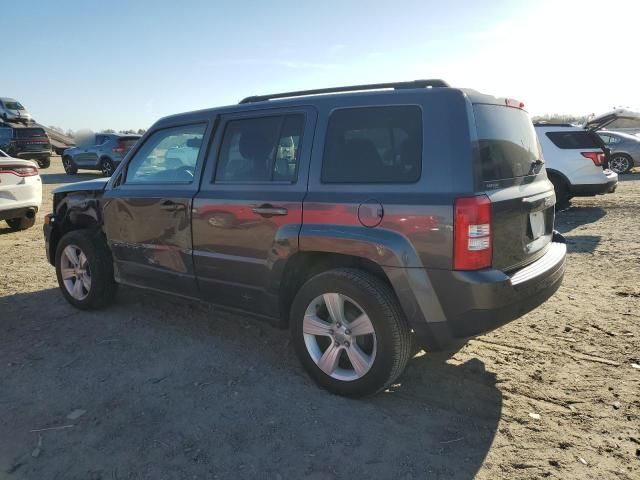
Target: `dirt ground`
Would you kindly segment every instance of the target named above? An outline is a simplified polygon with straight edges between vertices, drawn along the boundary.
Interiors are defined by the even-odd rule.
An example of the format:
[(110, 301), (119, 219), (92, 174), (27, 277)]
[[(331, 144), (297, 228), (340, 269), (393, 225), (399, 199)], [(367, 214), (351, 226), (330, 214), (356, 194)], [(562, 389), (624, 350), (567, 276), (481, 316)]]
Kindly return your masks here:
[(383, 478), (387, 479), (474, 478), (640, 479), (640, 368), (640, 308), (640, 172), (624, 176), (615, 195), (574, 200), (572, 208), (558, 215), (557, 228), (566, 235), (570, 254), (564, 285), (546, 304), (512, 324), (474, 340), (452, 356), (426, 354), (413, 359), (395, 387), (373, 398), (355, 401), (332, 396), (317, 388), (302, 370), (288, 341), (288, 333), (247, 317), (221, 313), (213, 307), (122, 287), (116, 305), (99, 313), (78, 312), (67, 304), (58, 291), (53, 268), (46, 263), (41, 228), (43, 214), (51, 209), (51, 190), (60, 184), (95, 177), (89, 173), (67, 178), (56, 158), (51, 169), (42, 171), (45, 201), (35, 228), (17, 234), (0, 225), (0, 479), (154, 479), (257, 478), (286, 479)]

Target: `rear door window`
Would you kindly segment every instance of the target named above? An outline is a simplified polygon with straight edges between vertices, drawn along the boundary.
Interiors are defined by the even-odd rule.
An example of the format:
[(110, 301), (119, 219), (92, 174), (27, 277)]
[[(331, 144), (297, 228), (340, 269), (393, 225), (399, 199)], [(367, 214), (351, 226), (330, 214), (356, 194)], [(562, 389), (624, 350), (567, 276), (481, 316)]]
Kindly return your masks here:
[(555, 132), (547, 132), (546, 135), (554, 145), (561, 149), (596, 149), (602, 146), (598, 140), (597, 134), (587, 131), (559, 131)]
[(482, 181), (499, 180), (527, 176), (539, 172), (535, 162), (542, 159), (541, 149), (532, 123), (527, 113), (523, 110), (505, 106), (485, 104), (477, 104), (473, 106), (479, 145)]
[(422, 120), (421, 109), (416, 106), (390, 106), (388, 107), (367, 107), (336, 110), (330, 117), (326, 136), (321, 178), (323, 183), (414, 183), (420, 178), (422, 153)]

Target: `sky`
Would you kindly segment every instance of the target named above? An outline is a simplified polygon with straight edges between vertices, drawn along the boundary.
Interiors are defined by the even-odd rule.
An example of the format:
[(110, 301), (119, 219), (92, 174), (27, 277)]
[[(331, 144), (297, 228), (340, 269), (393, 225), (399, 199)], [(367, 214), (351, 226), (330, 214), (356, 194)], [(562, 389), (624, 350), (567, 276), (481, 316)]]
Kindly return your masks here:
[(3, 39), (0, 43), (0, 95), (18, 99), (40, 123), (73, 130), (130, 129), (146, 128), (165, 115), (235, 103), (250, 95), (302, 89), (440, 77), (452, 85), (522, 100), (531, 114), (563, 113), (580, 115), (603, 112), (619, 106), (640, 109), (640, 0), (441, 1), (418, 0), (402, 1), (308, 1), (122, 0), (0, 0)]

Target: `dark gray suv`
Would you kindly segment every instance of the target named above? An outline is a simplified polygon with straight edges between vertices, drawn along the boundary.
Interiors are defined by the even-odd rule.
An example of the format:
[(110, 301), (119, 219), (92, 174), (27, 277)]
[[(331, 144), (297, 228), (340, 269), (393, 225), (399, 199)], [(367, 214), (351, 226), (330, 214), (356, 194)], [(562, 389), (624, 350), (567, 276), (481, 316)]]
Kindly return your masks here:
[(63, 166), (67, 174), (71, 175), (75, 175), (79, 169), (94, 170), (98, 170), (102, 172), (104, 176), (111, 176), (128, 151), (134, 146), (141, 136), (138, 135), (107, 133), (101, 133), (89, 137), (85, 139), (78, 145), (64, 150), (62, 157)]
[(117, 284), (132, 285), (202, 300), (270, 319), (290, 328), (293, 343), (303, 365), (316, 382), (332, 392), (353, 397), (379, 392), (400, 376), (416, 344), (430, 350), (444, 349), (515, 319), (544, 302), (560, 285), (565, 271), (565, 242), (554, 230), (554, 189), (548, 180), (534, 128), (520, 102), (450, 87), (440, 79), (298, 92), (247, 98), (237, 105), (176, 115), (159, 120), (132, 149), (110, 180), (84, 182), (61, 187), (54, 191), (54, 213), (47, 216), (44, 229), (48, 259), (55, 266), (61, 290), (68, 302), (82, 309), (103, 308), (113, 300)]

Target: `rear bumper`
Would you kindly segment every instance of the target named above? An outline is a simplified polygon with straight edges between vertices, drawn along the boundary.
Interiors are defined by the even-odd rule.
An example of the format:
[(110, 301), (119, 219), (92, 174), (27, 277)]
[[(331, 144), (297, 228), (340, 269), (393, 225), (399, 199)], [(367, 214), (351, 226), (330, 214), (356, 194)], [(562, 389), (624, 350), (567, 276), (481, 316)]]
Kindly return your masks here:
[[(427, 304), (437, 301), (444, 318), (433, 316), (432, 304), (427, 311), (423, 308), (420, 316), (407, 314), (418, 341), (423, 346), (430, 350), (440, 350), (448, 348), (464, 339), (488, 332), (520, 317), (543, 303), (556, 292), (563, 280), (565, 269), (566, 246), (564, 238), (559, 233), (554, 233), (554, 238), (549, 249), (545, 255), (533, 263), (510, 274), (492, 269), (467, 272), (461, 271), (427, 270), (435, 296)], [(401, 297), (400, 300), (406, 310), (407, 299)]]
[(48, 158), (52, 155), (52, 151), (45, 151), (43, 152), (18, 152), (13, 154), (16, 158), (27, 159), (31, 159)]
[(592, 196), (615, 192), (618, 182), (618, 178), (616, 174), (615, 177), (611, 176), (607, 177), (607, 183), (591, 184), (571, 185), (570, 190), (571, 195), (579, 197), (582, 196)]

